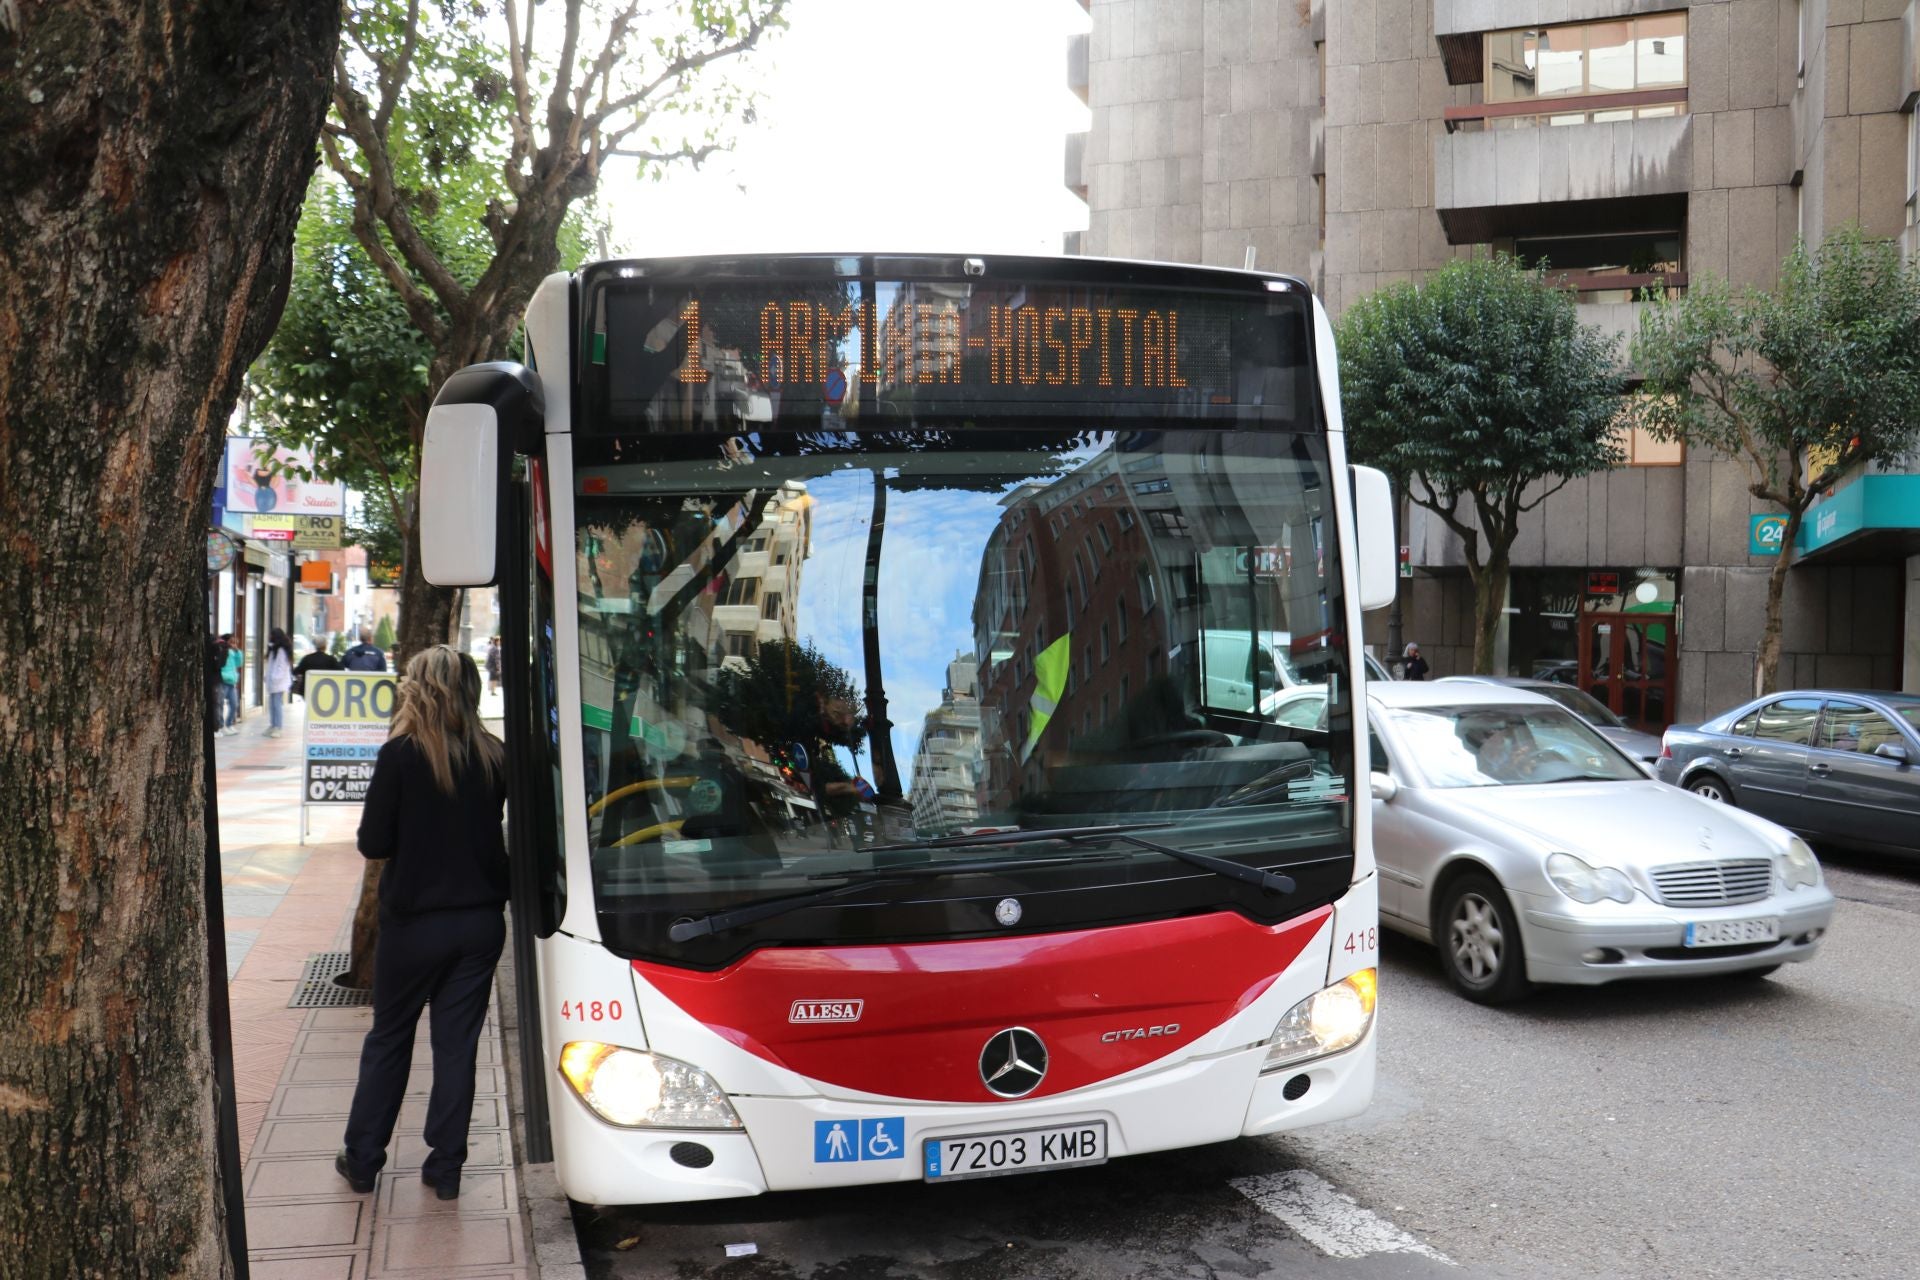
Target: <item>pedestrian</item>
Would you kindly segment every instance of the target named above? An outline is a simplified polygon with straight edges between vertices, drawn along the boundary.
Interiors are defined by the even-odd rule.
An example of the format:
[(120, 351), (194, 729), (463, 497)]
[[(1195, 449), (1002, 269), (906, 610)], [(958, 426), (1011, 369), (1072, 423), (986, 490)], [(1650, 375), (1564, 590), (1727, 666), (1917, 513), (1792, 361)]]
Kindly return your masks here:
[(226, 647), (220, 674), (222, 699), (224, 710), (220, 732), (226, 736), (236, 736), (241, 715), (240, 679), (244, 663), (244, 653), (238, 638), (230, 633), (221, 637)]
[(342, 669), (341, 661), (326, 651), (324, 647), (316, 645), (314, 649), (300, 660), (294, 667), (291, 690), (296, 696), (305, 697), (305, 679), (308, 672), (314, 670), (327, 670), (336, 671)]
[(277, 738), (283, 734), (285, 700), (292, 685), (293, 674), (291, 641), (284, 630), (276, 627), (270, 630), (266, 662), (265, 682), (270, 718), (266, 737)]
[(207, 703), (212, 731), (216, 736), (224, 732), (226, 702), (223, 675), (229, 649), (229, 636), (224, 633), (208, 639), (205, 655), (205, 669), (207, 693)]
[(384, 672), (388, 669), (386, 654), (373, 644), (374, 629), (364, 625), (358, 631), (359, 643), (348, 649), (342, 657), (343, 669), (353, 671)]
[(378, 754), (364, 803), (357, 844), (364, 857), (387, 862), (379, 883), (379, 934), (374, 961), (372, 1026), (363, 1042), (358, 1079), (336, 1169), (356, 1192), (370, 1192), (383, 1165), (408, 1082), (415, 1030), (423, 1005), (429, 1005), (433, 1070), (423, 1136), (429, 1148), (420, 1175), (442, 1201), (458, 1197), (474, 1095), (477, 1042), (486, 1016), (492, 980), (504, 944), (508, 873), (501, 823), (506, 793), (503, 745), (483, 728), (479, 713), (480, 675), (472, 657), (438, 644), (411, 658), (401, 683), (389, 739)]
[(1418, 643), (1409, 643), (1405, 646), (1404, 655), (1403, 679), (1410, 681), (1419, 681), (1424, 679), (1429, 671), (1429, 666), (1421, 655)]
[(498, 695), (501, 684), (502, 652), (500, 637), (495, 635), (491, 637), (485, 660), (490, 695)]

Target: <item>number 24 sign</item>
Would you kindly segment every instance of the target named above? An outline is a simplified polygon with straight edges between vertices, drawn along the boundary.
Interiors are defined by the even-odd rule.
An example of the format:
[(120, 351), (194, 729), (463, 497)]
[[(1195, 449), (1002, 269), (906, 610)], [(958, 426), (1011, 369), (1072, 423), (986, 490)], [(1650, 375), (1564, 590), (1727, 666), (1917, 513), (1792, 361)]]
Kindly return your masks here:
[(1787, 520), (1784, 515), (1770, 514), (1759, 514), (1750, 516), (1750, 532), (1749, 555), (1779, 555), (1783, 549)]

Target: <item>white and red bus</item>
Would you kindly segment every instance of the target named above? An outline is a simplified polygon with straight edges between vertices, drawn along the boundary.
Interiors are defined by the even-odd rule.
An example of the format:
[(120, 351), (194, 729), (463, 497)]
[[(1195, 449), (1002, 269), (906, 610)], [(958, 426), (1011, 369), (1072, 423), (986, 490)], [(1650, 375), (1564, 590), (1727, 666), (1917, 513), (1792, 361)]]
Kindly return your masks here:
[(526, 315), (527, 365), (475, 365), (448, 380), (427, 422), (421, 483), (424, 574), (442, 586), (500, 584), (506, 657), (516, 960), (534, 1158), (549, 1139), (561, 1186), (583, 1202), (641, 1203), (1062, 1168), (1354, 1116), (1374, 1086), (1377, 897), (1368, 808), (1360, 612), (1390, 598), (1394, 568), (1385, 478), (1345, 463), (1332, 338), (1324, 312), (1300, 281), (1276, 275), (1100, 260), (922, 256), (765, 256), (609, 262), (546, 280)]

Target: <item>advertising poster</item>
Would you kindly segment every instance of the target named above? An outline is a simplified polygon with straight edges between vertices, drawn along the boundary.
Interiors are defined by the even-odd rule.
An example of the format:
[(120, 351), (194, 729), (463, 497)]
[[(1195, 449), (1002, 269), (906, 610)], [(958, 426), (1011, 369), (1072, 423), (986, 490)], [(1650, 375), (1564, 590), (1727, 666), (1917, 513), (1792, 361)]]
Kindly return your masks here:
[(306, 711), (302, 771), (303, 841), (306, 830), (306, 810), (313, 806), (363, 803), (380, 747), (386, 740), (397, 697), (397, 678), (393, 673), (313, 670), (305, 678)]
[(345, 514), (344, 485), (338, 482), (302, 479), (282, 473), (287, 466), (311, 470), (314, 462), (309, 454), (277, 447), (267, 441), (244, 437), (229, 437), (222, 477), (226, 495), (225, 509), (229, 514), (267, 516), (341, 516)]

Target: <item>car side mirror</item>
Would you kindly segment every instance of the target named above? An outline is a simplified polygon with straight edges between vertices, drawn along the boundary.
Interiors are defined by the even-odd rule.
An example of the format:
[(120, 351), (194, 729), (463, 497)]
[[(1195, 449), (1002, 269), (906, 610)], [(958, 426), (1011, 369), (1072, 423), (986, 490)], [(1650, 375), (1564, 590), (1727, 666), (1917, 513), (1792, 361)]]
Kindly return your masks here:
[(1888, 742), (1884, 742), (1875, 747), (1873, 754), (1877, 756), (1892, 760), (1902, 766), (1907, 765), (1910, 761), (1909, 753), (1904, 745)]
[(1399, 792), (1399, 784), (1390, 774), (1381, 772), (1372, 772), (1370, 776), (1370, 787), (1371, 795), (1374, 800), (1385, 802), (1392, 801)]

